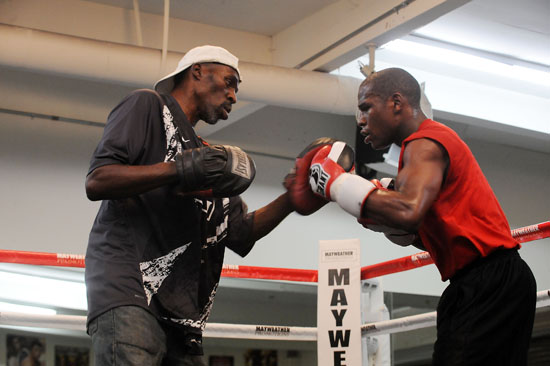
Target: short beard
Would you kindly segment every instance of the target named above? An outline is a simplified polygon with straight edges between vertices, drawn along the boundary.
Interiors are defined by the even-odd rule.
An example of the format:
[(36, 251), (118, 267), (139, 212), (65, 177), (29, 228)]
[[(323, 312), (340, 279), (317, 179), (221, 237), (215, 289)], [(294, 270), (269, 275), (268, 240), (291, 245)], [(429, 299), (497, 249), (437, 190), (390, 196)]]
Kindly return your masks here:
[(216, 112), (217, 111), (213, 108), (207, 108), (206, 110), (202, 111), (200, 118), (203, 121), (208, 124), (212, 125), (216, 124), (219, 120), (220, 119)]

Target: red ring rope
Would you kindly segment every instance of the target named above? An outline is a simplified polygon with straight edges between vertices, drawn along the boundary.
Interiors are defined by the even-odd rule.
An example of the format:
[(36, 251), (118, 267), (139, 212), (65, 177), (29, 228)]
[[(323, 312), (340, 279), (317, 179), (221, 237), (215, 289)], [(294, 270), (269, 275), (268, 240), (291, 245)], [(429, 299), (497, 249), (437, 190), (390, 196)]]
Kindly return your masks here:
[[(428, 252), (422, 252), (410, 256), (399, 258), (385, 262), (378, 263), (373, 265), (362, 267), (361, 272), (361, 279), (367, 279), (400, 272), (428, 265), (433, 263), (433, 260)], [(536, 224), (512, 230), (511, 234), (518, 242), (522, 243), (550, 237), (550, 222), (545, 222)]]
[(273, 280), (282, 280), (298, 282), (317, 282), (318, 278), (318, 270), (295, 269), (264, 267), (245, 266), (233, 265), (223, 265), (222, 272), (222, 277), (241, 278), (268, 279)]
[(84, 255), (37, 252), (23, 251), (9, 250), (0, 250), (0, 262), (9, 263), (29, 264), (34, 265), (60, 266), (65, 267), (75, 267), (84, 268), (85, 266)]
[[(222, 277), (279, 280), (302, 282), (317, 282), (318, 276), (317, 270), (293, 269), (231, 265), (224, 265), (222, 271)], [(0, 262), (39, 265), (85, 268), (85, 261), (83, 255), (5, 250), (0, 250)], [(422, 252), (416, 254), (368, 266), (362, 267), (361, 272), (361, 279), (367, 279), (404, 271), (434, 263), (428, 252)], [(522, 243), (550, 237), (550, 221), (512, 230), (512, 235), (518, 242)]]

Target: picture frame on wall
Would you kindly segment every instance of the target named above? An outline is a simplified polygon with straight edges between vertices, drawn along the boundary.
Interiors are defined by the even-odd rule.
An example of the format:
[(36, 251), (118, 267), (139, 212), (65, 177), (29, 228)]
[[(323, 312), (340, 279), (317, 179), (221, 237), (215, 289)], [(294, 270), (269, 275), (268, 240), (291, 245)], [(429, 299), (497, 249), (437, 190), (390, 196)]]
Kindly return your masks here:
[(90, 349), (86, 347), (80, 347), (60, 345), (55, 345), (54, 349), (55, 351), (55, 366), (90, 366)]
[(46, 343), (44, 338), (41, 338), (16, 334), (7, 334), (6, 339), (6, 366), (18, 366), (31, 365), (46, 366), (45, 347)]
[(245, 366), (278, 366), (278, 359), (276, 350), (254, 349), (249, 349), (244, 355), (245, 362)]
[(234, 358), (231, 356), (210, 356), (209, 359), (209, 366), (234, 366)]

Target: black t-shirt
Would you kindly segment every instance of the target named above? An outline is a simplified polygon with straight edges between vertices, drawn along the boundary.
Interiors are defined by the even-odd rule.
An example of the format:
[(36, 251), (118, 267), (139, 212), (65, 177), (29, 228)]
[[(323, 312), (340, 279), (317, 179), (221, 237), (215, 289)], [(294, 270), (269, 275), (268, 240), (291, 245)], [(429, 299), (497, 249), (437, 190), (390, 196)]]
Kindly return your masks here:
[[(251, 239), (253, 214), (248, 214), (246, 204), (238, 197), (204, 199), (176, 196), (174, 192), (175, 186), (165, 186), (125, 199), (103, 200), (91, 231), (87, 250), (85, 276), (88, 300), (88, 322), (105, 311), (121, 305), (136, 305), (147, 309), (161, 320), (184, 328), (187, 332), (201, 334), (209, 315), (219, 281), (226, 246), (242, 256), (246, 255), (255, 243)], [(126, 97), (110, 114), (102, 137), (92, 157), (88, 174), (99, 167), (112, 164), (133, 165), (147, 165), (174, 160), (175, 154), (183, 149), (203, 146), (204, 142), (196, 135), (185, 115), (174, 98), (168, 95), (161, 96), (150, 90), (138, 90)]]

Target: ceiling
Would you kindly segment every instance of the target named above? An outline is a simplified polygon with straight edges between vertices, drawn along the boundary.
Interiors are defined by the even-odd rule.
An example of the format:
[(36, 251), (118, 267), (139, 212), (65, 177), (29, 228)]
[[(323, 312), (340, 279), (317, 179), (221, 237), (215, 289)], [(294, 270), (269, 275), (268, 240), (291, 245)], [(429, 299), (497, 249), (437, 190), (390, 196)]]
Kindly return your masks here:
[[(405, 37), (429, 41), (440, 46), (451, 47), (507, 63), (514, 63), (550, 73), (550, 2), (543, 0), (493, 0), (447, 1), (447, 8), (440, 9), (405, 26), (378, 36), (358, 36), (358, 30), (367, 25), (355, 21), (341, 9), (346, 6), (352, 8), (367, 2), (367, 10), (375, 1), (346, 0), (342, 1), (331, 0), (273, 1), (242, 0), (238, 1), (220, 0), (199, 0), (170, 1), (170, 17), (192, 22), (269, 37), (275, 49), (285, 34), (291, 31), (290, 36), (304, 33), (302, 43), (307, 41), (320, 44), (308, 49), (295, 58), (280, 55), (272, 58), (272, 64), (288, 67), (329, 71), (368, 53), (365, 44), (346, 47), (340, 46), (349, 39), (357, 38), (357, 42), (368, 40), (380, 46), (391, 39)], [(493, 120), (489, 117), (470, 114), (460, 115), (453, 111), (436, 111), (434, 116), (449, 123), (466, 138), (475, 137), (496, 142), (504, 142), (521, 147), (550, 153), (550, 135), (530, 132), (523, 127), (518, 128), (497, 125), (498, 117)], [(211, 138), (225, 140), (241, 133), (252, 134), (250, 120), (273, 120), (279, 113), (271, 108), (265, 108), (263, 104), (256, 104), (249, 113), (244, 113), (236, 119), (232, 130), (217, 126)], [(511, 91), (524, 90), (529, 93), (550, 98), (550, 87), (525, 85), (503, 79), (493, 80), (471, 73), (463, 79), (469, 78), (480, 80), (487, 84), (506, 84)], [(164, 2), (151, 0), (139, 0), (140, 12), (162, 15), (164, 11)], [(135, 2), (131, 0), (89, 0), (94, 2), (132, 10)], [(380, 60), (406, 68), (413, 64), (403, 59), (390, 58), (387, 52), (380, 51)], [(290, 126), (295, 125), (305, 117), (298, 112), (295, 120), (291, 116), (285, 123)], [(319, 39), (307, 34), (307, 25), (314, 29), (319, 26)], [(333, 131), (332, 123), (326, 122), (322, 128), (320, 121), (318, 125), (322, 130)], [(308, 140), (306, 135), (303, 139), (289, 141), (297, 146)], [(350, 17), (351, 28), (346, 28), (341, 20)], [(332, 29), (335, 37), (322, 33), (324, 28)], [(283, 52), (292, 53), (293, 47), (282, 47)], [(460, 75), (460, 70), (443, 71)], [(276, 151), (286, 149), (279, 146), (272, 148)], [(261, 137), (257, 137), (257, 144), (263, 144)], [(376, 15), (384, 12), (375, 8)], [(260, 126), (260, 132), (265, 131), (265, 126)], [(493, 126), (497, 131), (492, 134)]]
[[(464, 100), (447, 94), (455, 87), (440, 82), (446, 90), (433, 92), (433, 82), (426, 85), (432, 101), (454, 101), (454, 109), (434, 105), (434, 118), (451, 123), (466, 138), (475, 138), (550, 153), (550, 121), (544, 107), (550, 102), (550, 85), (533, 85), (499, 76), (487, 76), (463, 67), (435, 66), (417, 57), (408, 57), (379, 48), (391, 40), (406, 39), (455, 49), (509, 64), (516, 64), (544, 72), (550, 77), (550, 2), (546, 0), (394, 0), (383, 1), (371, 0), (169, 0), (13, 0), (0, 2), (0, 27), (4, 26), (43, 31), (47, 36), (64, 35), (79, 40), (94, 40), (105, 53), (105, 64), (89, 71), (67, 72), (71, 67), (86, 62), (86, 53), (95, 50), (49, 52), (56, 44), (28, 57), (34, 46), (15, 44), (12, 49), (24, 48), (20, 55), (12, 56), (12, 51), (0, 56), (0, 74), (10, 86), (4, 92), (0, 84), (0, 110), (54, 117), (61, 120), (103, 123), (116, 98), (136, 87), (147, 87), (172, 68), (182, 54), (194, 46), (209, 43), (226, 47), (239, 57), (243, 66), (263, 66), (253, 78), (244, 78), (237, 104), (229, 120), (214, 126), (197, 125), (202, 136), (222, 141), (243, 134), (258, 137), (255, 141), (268, 155), (284, 151), (290, 156), (299, 151), (298, 147), (319, 136), (334, 133), (334, 124), (342, 118), (333, 114), (344, 114), (352, 118), (353, 113), (331, 112), (321, 108), (323, 102), (304, 107), (300, 100), (306, 94), (297, 85), (309, 85), (308, 94), (325, 91), (334, 87), (310, 85), (310, 71), (328, 72), (349, 65), (360, 78), (356, 59), (368, 57), (368, 44), (376, 45), (375, 63), (386, 67), (394, 65), (411, 70), (418, 67), (436, 71), (442, 76), (451, 76), (460, 81), (476, 82), (491, 87), (480, 97), (472, 95), (479, 87), (471, 87)], [(112, 44), (138, 47), (143, 50), (163, 53), (161, 73), (143, 61), (141, 56), (126, 56), (137, 62), (129, 62), (123, 58), (117, 63), (109, 52)], [(276, 121), (281, 113), (288, 116), (282, 124), (286, 132), (306, 120), (313, 121), (316, 128), (300, 135), (279, 139), (289, 146), (269, 146), (269, 134), (264, 133), (275, 127), (262, 121)], [(81, 90), (63, 93), (59, 90), (47, 97), (23, 85), (41, 77), (49, 75), (38, 88), (52, 90), (57, 82), (62, 89), (74, 78), (87, 80), (79, 85)], [(302, 69), (304, 78), (285, 88), (279, 75), (289, 69)], [(255, 98), (258, 93), (277, 83), (280, 88), (267, 97)], [(466, 109), (481, 100), (479, 107), (485, 112), (478, 115)], [(233, 142), (252, 149), (251, 139)], [(97, 73), (113, 67), (109, 77), (100, 77)], [(165, 23), (165, 4), (169, 4), (169, 25)], [(53, 67), (41, 69), (51, 55)], [(46, 98), (69, 100), (66, 106)], [(290, 94), (284, 102), (272, 96)], [(28, 71), (38, 73), (21, 81)], [(356, 91), (352, 90), (344, 99), (351, 100)], [(344, 133), (352, 142), (354, 131)], [(110, 77), (124, 73), (129, 74), (117, 79)], [(528, 104), (530, 100), (536, 101), (536, 109)], [(525, 124), (513, 125), (516, 120), (524, 120)], [(500, 96), (501, 90), (507, 93), (507, 99)], [(9, 67), (4, 76), (2, 66)]]
[[(222, 0), (208, 0), (204, 1), (188, 0), (172, 0), (170, 4), (170, 17), (227, 28), (270, 36), (274, 35), (330, 4), (339, 0), (280, 0), (276, 1), (266, 0), (244, 0), (240, 1)], [(160, 15), (164, 14), (164, 2), (156, 0), (139, 0), (139, 7), (141, 11)], [(130, 0), (88, 0), (128, 9), (134, 9), (134, 2)]]
[(473, 0), (465, 5), (418, 29), (414, 33), (453, 44), (459, 45), (520, 59), (550, 68), (550, 2), (546, 0), (527, 0), (523, 1), (511, 0)]
[[(414, 33), (442, 41), (521, 59), (550, 67), (550, 2), (546, 0), (472, 0), (415, 30)], [(225, 0), (171, 0), (170, 5), (170, 17), (269, 36), (273, 36), (305, 18), (332, 4), (339, 2), (338, 0), (280, 0), (276, 1), (266, 0), (241, 0), (237, 1)], [(156, 0), (138, 0), (140, 11), (160, 15), (164, 14), (164, 2)], [(87, 0), (95, 2), (127, 9), (134, 9), (133, 0)], [(349, 0), (349, 3), (360, 2)]]

